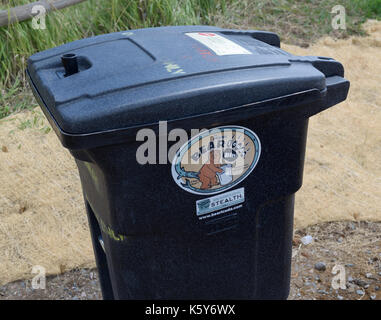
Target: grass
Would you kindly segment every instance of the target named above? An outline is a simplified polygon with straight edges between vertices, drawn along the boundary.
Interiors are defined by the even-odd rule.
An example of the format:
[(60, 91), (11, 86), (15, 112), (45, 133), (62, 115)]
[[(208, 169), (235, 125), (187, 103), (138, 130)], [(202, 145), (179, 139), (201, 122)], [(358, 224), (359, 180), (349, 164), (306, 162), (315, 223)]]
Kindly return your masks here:
[(19, 123), (18, 122), (17, 128), (20, 130), (24, 130), (28, 128), (30, 129), (31, 128), (38, 129), (42, 132), (44, 133), (48, 133), (52, 130), (51, 129), (50, 127), (46, 125), (45, 117), (37, 108), (36, 110), (32, 110), (32, 112), (33, 118), (27, 119), (28, 120), (23, 120), (17, 119)]
[(381, 0), (357, 0), (353, 1), (355, 2), (356, 9), (360, 10), (365, 16), (366, 18), (373, 19), (380, 19), (381, 15)]
[(35, 103), (33, 100), (33, 95), (29, 90), (25, 90), (24, 85), (21, 83), (19, 78), (16, 78), (14, 83), (8, 88), (0, 89), (0, 119), (4, 118), (12, 113), (26, 109), (32, 109), (35, 107)]
[[(82, 38), (104, 33), (147, 27), (169, 25), (213, 24), (226, 27), (260, 29), (278, 32), (284, 42), (301, 45), (305, 45), (326, 34), (341, 38), (351, 35), (364, 35), (361, 25), (367, 18), (381, 18), (381, 0), (264, 0), (260, 1), (248, 0), (109, 0), (88, 0), (80, 4), (47, 15), (46, 22), (46, 30), (33, 30), (30, 20), (8, 26), (0, 27), (0, 119), (16, 111), (24, 109), (32, 104), (31, 95), (23, 90), (26, 83), (24, 72), (27, 58), (34, 53), (40, 51)], [(332, 16), (331, 9), (338, 4), (343, 5), (346, 9), (347, 30), (332, 30), (331, 23)], [(8, 1), (0, 0), (0, 10), (31, 2), (27, 0), (12, 0)]]
[[(306, 45), (325, 35), (329, 35), (338, 38), (345, 38), (352, 35), (366, 35), (360, 26), (368, 18), (381, 19), (381, 0), (268, 0), (262, 1), (243, 0), (230, 2), (226, 9), (225, 14), (215, 21), (219, 24), (226, 27), (240, 28), (242, 24), (252, 28), (273, 31), (279, 34), (283, 42), (300, 45)], [(332, 8), (337, 5), (341, 5), (345, 8), (346, 14), (346, 30), (334, 30), (331, 24), (332, 18), (337, 14), (331, 13)]]

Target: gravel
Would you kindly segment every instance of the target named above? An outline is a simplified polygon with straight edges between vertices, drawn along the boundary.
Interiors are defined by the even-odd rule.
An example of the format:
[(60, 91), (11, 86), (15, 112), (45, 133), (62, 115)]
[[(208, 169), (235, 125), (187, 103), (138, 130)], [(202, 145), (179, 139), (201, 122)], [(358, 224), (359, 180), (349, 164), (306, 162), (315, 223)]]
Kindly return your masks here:
[(307, 235), (305, 236), (300, 239), (303, 245), (307, 245), (312, 243), (313, 241), (313, 237), (309, 235)]
[[(339, 246), (343, 249), (337, 249), (337, 242), (333, 236), (332, 240), (328, 235), (346, 233), (342, 230), (353, 230), (348, 226), (348, 222), (337, 222), (313, 226), (306, 229), (294, 232), (300, 238), (309, 233), (315, 240), (307, 246), (301, 246), (296, 241), (293, 248), (295, 253), (292, 259), (291, 285), (289, 299), (294, 300), (356, 300), (360, 299), (381, 300), (381, 266), (378, 261), (373, 259), (369, 260), (368, 251), (373, 252), (373, 257), (379, 254), (381, 243), (381, 223), (356, 224), (356, 232), (344, 236), (345, 241)], [(30, 280), (22, 280), (0, 286), (0, 300), (98, 300), (102, 298), (98, 280), (97, 270), (80, 268), (60, 275), (46, 277), (46, 290), (32, 290)], [(332, 283), (333, 279), (332, 268), (338, 265), (345, 266), (345, 272), (346, 289), (332, 289)], [(364, 245), (368, 248), (367, 252), (363, 251)]]
[(325, 271), (326, 269), (326, 264), (323, 262), (317, 262), (314, 267), (315, 267), (316, 270), (321, 271)]
[(359, 286), (360, 287), (366, 288), (368, 285), (369, 284), (365, 281), (360, 279), (355, 279), (354, 278), (353, 283)]

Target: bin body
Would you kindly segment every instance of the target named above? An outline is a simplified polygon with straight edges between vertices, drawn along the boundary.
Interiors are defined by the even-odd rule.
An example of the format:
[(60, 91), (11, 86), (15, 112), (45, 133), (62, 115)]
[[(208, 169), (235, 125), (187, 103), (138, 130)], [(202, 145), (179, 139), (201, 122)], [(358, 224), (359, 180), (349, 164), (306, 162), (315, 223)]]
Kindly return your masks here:
[[(350, 84), (343, 77), (343, 67), (332, 59), (317, 57), (295, 57), (279, 49), (279, 39), (273, 34), (265, 32), (230, 30), (202, 26), (157, 28), (118, 33), (79, 41), (35, 55), (30, 59), (27, 71), (32, 88), (44, 112), (64, 145), (74, 155), (79, 171), (104, 299), (286, 299), (289, 292), (294, 201), (295, 193), (301, 187), (309, 117), (345, 99)], [(243, 130), (246, 146), (245, 157), (255, 151), (253, 159), (240, 177), (232, 176), (231, 165), (225, 165), (212, 180), (201, 181), (201, 168), (194, 177), (176, 162), (182, 151), (186, 152), (192, 140), (191, 129), (208, 129), (199, 137), (207, 137), (216, 128), (239, 138), (238, 130)], [(189, 141), (176, 150), (173, 163), (141, 165), (137, 160), (137, 152), (142, 143), (135, 138), (141, 128), (152, 130), (156, 147), (166, 140), (168, 150), (178, 142), (168, 140), (166, 133), (159, 130), (158, 122), (167, 120), (167, 132), (179, 127), (189, 135)], [(58, 58), (65, 53), (78, 53), (79, 73), (65, 77)], [(126, 63), (120, 59), (121, 52), (126, 53)], [(160, 158), (159, 146), (156, 151), (156, 159)]]

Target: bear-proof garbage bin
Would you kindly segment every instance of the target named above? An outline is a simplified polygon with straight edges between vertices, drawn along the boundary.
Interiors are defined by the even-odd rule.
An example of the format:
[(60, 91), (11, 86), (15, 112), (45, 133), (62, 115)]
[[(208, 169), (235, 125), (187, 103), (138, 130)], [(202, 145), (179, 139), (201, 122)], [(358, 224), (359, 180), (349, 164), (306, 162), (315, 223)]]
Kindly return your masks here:
[(35, 54), (28, 59), (27, 75), (35, 96), (63, 146), (71, 152), (78, 166), (104, 299), (286, 299), (289, 292), (294, 200), (295, 193), (301, 187), (309, 117), (346, 99), (350, 83), (343, 77), (343, 66), (331, 58), (312, 56), (296, 56), (281, 50), (278, 35), (269, 32), (233, 30), (206, 26), (186, 26), (140, 29), (103, 35), (77, 41)]

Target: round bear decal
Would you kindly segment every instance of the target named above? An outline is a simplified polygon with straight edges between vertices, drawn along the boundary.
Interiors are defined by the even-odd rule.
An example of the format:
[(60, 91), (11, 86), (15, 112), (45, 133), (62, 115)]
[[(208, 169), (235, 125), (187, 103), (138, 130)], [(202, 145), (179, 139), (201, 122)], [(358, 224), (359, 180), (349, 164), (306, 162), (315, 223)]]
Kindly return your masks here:
[(182, 189), (195, 194), (215, 194), (230, 189), (245, 179), (251, 173), (258, 162), (260, 156), (261, 148), (259, 139), (254, 132), (246, 128), (238, 126), (223, 126), (204, 131), (195, 136), (182, 146), (177, 152), (172, 162), (172, 175), (174, 180)]

